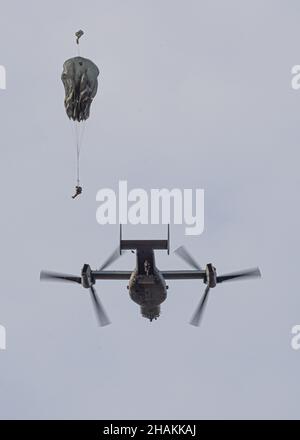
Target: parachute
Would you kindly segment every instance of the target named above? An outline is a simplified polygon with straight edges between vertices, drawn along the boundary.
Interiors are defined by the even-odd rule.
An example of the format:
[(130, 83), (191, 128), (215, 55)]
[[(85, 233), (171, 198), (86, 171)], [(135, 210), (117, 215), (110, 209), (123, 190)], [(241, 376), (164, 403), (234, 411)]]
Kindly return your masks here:
[(89, 118), (91, 105), (93, 100), (96, 95), (98, 87), (98, 81), (99, 69), (91, 60), (81, 57), (79, 51), (79, 40), (84, 33), (81, 30), (75, 33), (78, 50), (78, 56), (66, 60), (63, 66), (63, 71), (61, 77), (65, 91), (65, 97), (64, 102), (66, 113), (69, 119), (75, 123), (75, 138), (77, 157), (77, 181), (76, 192), (73, 198), (82, 193), (82, 188), (80, 185), (80, 155), (83, 137), (85, 121)]
[(65, 100), (64, 102), (67, 116), (74, 121), (81, 122), (89, 118), (91, 104), (97, 92), (98, 84), (97, 78), (99, 74), (99, 68), (90, 60), (79, 56), (66, 60), (63, 66), (63, 71), (61, 77), (65, 90)]

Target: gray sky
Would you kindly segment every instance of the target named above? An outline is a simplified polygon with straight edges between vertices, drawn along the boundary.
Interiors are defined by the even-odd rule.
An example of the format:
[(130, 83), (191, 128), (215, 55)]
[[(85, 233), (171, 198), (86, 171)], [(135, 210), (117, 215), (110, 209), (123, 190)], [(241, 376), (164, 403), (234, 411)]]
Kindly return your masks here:
[[(290, 349), (291, 327), (300, 323), (299, 275), (299, 161), (300, 93), (290, 89), (291, 67), (300, 63), (300, 6), (297, 0), (212, 1), (144, 0), (18, 2), (14, 0), (1, 5), (0, 32), (0, 64), (6, 65), (8, 90), (0, 91), (1, 155), (1, 269), (0, 322), (7, 328), (7, 351), (0, 351), (0, 418), (171, 418), (298, 418), (300, 352)], [(41, 268), (77, 273), (86, 261), (96, 268), (118, 242), (118, 228), (114, 226), (100, 227), (96, 221), (96, 192), (103, 187), (116, 188), (120, 179), (126, 179), (131, 188), (205, 188), (205, 233), (198, 237), (185, 237), (184, 226), (172, 227), (172, 249), (184, 243), (201, 264), (213, 261), (220, 273), (259, 265), (263, 274), (263, 280), (227, 284), (212, 291), (202, 326), (197, 329), (187, 324), (203, 291), (203, 285), (196, 282), (172, 282), (160, 319), (151, 324), (140, 316), (139, 309), (129, 298), (124, 282), (98, 283), (97, 287), (113, 325), (99, 330), (88, 294), (79, 287), (38, 282)], [(73, 33), (81, 27), (87, 32), (82, 42), (82, 55), (91, 58), (100, 68), (100, 86), (86, 131), (82, 162), (83, 196), (74, 202), (70, 197), (74, 187), (75, 153), (71, 129), (63, 108), (63, 88), (60, 78), (63, 61), (76, 54)], [(175, 256), (161, 253), (156, 257), (159, 267), (173, 269), (185, 267)], [(145, 237), (165, 235), (165, 226), (138, 228)], [(132, 269), (135, 262), (132, 255), (126, 255), (113, 268)], [(137, 231), (128, 226), (123, 233), (131, 238)]]

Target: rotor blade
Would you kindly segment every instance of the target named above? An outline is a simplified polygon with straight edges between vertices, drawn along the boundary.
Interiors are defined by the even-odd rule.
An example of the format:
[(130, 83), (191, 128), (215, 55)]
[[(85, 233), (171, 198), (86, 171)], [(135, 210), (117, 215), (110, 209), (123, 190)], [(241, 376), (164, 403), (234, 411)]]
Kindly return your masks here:
[(118, 246), (118, 248), (114, 250), (114, 251), (107, 259), (102, 265), (99, 269), (100, 272), (109, 266), (120, 257), (120, 249)]
[(261, 273), (259, 269), (260, 268), (256, 268), (252, 269), (236, 272), (219, 276), (217, 276), (217, 282), (219, 283), (236, 279), (242, 278), (246, 279), (247, 278), (254, 278), (261, 277)]
[(208, 296), (210, 289), (208, 285), (205, 290), (204, 294), (200, 301), (198, 306), (190, 322), (191, 325), (195, 326), (199, 326), (201, 317), (204, 311), (205, 306), (207, 302)]
[(91, 296), (96, 314), (99, 322), (100, 327), (101, 326), (105, 326), (110, 324), (110, 322), (102, 305), (99, 299), (93, 286), (91, 286), (90, 289)]
[(182, 246), (180, 247), (174, 251), (175, 254), (181, 258), (189, 265), (195, 269), (197, 270), (201, 270), (201, 268), (191, 255), (189, 253), (184, 246)]
[(77, 282), (75, 283), (81, 284), (81, 277), (76, 276), (72, 275), (58, 273), (54, 272), (42, 271), (40, 273), (40, 280), (60, 281), (73, 282)]

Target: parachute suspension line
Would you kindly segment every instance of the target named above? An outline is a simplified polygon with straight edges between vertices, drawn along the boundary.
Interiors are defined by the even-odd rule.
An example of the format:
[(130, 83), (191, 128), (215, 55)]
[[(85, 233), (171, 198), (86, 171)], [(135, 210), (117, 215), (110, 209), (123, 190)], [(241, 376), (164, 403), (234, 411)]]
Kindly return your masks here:
[[(80, 153), (83, 145), (83, 139), (85, 131), (86, 124), (86, 120), (82, 120), (79, 124), (78, 122), (79, 134), (79, 151)], [(80, 128), (81, 126), (81, 130)]]
[(77, 186), (80, 186), (80, 154), (82, 149), (83, 139), (85, 128), (85, 121), (80, 121), (82, 122), (75, 122), (75, 132), (76, 152), (76, 168)]
[(77, 124), (77, 122), (75, 126), (76, 134), (76, 170), (77, 182), (77, 186), (80, 186), (80, 151), (79, 134), (79, 128)]
[(70, 120), (70, 124), (72, 133), (73, 134), (76, 151), (76, 174), (77, 184), (80, 179), (79, 170), (79, 141), (78, 134), (77, 125), (76, 121), (75, 123)]

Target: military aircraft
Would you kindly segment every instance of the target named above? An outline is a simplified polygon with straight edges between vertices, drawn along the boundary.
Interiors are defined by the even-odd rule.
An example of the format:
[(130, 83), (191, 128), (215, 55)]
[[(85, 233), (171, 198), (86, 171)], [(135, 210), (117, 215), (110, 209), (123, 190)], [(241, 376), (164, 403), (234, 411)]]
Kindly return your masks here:
[[(71, 275), (45, 271), (41, 271), (40, 280), (65, 281), (79, 284), (90, 291), (91, 297), (100, 326), (111, 324), (94, 288), (96, 280), (127, 280), (129, 293), (132, 300), (140, 306), (142, 316), (152, 321), (157, 319), (160, 315), (160, 305), (166, 300), (168, 287), (166, 283), (167, 280), (179, 280), (198, 279), (203, 281), (206, 287), (203, 295), (190, 322), (193, 326), (199, 326), (208, 297), (211, 288), (215, 288), (218, 284), (233, 280), (260, 277), (261, 275), (259, 268), (250, 269), (218, 276), (216, 269), (210, 262), (203, 270), (183, 246), (174, 252), (193, 268), (192, 270), (161, 270), (156, 267), (154, 250), (166, 250), (169, 255), (170, 247), (170, 231), (168, 225), (168, 238), (164, 240), (122, 240), (122, 227), (120, 227), (120, 245), (97, 270), (92, 270), (89, 264), (84, 264), (80, 276)], [(136, 268), (132, 271), (112, 271), (106, 270), (122, 253), (122, 251), (133, 251), (136, 255)]]

